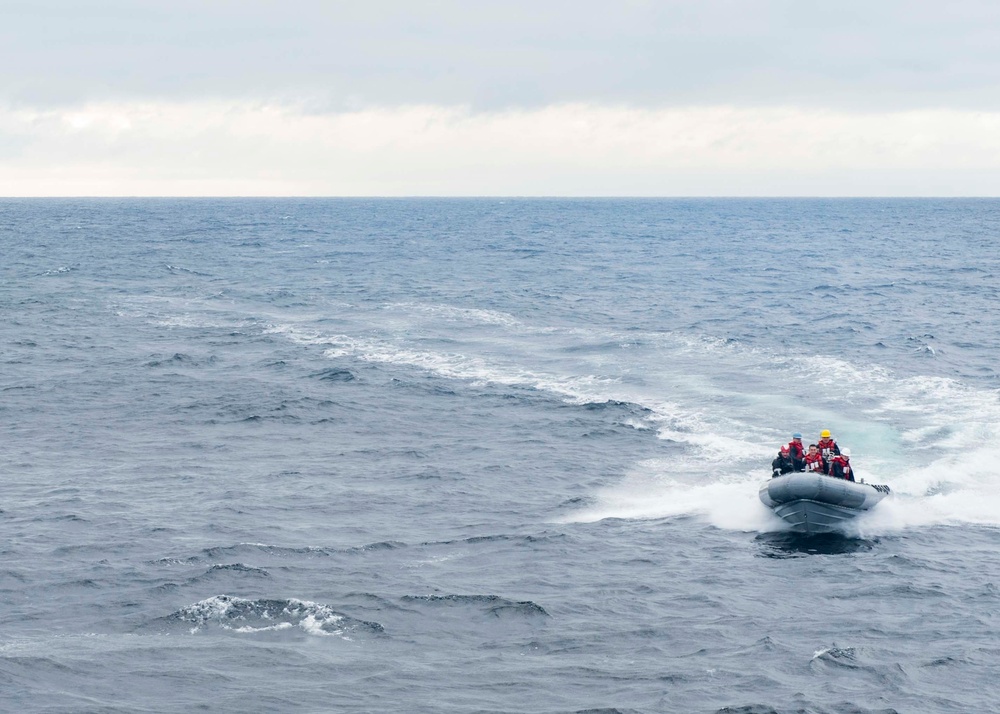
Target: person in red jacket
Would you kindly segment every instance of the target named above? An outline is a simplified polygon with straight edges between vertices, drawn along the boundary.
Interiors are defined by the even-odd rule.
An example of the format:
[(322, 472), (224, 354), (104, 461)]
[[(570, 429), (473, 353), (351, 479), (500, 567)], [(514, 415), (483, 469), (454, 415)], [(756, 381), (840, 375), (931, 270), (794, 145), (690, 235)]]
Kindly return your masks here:
[(790, 456), (793, 461), (794, 470), (799, 471), (805, 470), (804, 457), (805, 459), (805, 448), (802, 442), (802, 434), (797, 432), (792, 435), (792, 439), (787, 446), (789, 450)]
[(834, 456), (840, 454), (840, 450), (838, 445), (832, 438), (831, 433), (827, 428), (821, 431), (819, 442), (817, 442), (817, 446), (826, 464), (824, 473), (829, 474), (829, 466)]
[(810, 444), (808, 448), (808, 452), (805, 456), (804, 460), (806, 472), (813, 473), (825, 474), (828, 467), (816, 444)]
[(829, 475), (836, 478), (842, 478), (849, 481), (855, 481), (853, 469), (850, 463), (850, 450), (844, 447), (839, 454), (834, 456), (830, 463), (830, 471)]

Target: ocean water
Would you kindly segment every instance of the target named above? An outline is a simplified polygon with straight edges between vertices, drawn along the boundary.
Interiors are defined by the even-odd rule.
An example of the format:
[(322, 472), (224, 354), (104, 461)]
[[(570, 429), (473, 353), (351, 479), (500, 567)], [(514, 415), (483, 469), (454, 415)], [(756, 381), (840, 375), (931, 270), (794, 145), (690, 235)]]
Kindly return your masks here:
[[(850, 713), (997, 711), (1000, 694), (1000, 373), (1000, 200), (285, 200), (0, 200), (0, 710), (25, 712), (561, 712)], [(824, 427), (851, 449), (860, 477), (890, 484), (895, 494), (845, 532), (812, 539), (792, 534), (756, 498), (771, 458), (794, 430), (813, 440)]]

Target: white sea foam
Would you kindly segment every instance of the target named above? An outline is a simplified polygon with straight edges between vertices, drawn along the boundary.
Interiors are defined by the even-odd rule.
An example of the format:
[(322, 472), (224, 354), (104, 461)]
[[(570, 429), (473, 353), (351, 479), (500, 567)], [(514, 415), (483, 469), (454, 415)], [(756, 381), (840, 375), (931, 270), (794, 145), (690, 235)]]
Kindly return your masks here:
[(222, 595), (200, 601), (177, 613), (178, 619), (192, 623), (191, 634), (198, 632), (208, 624), (233, 632), (247, 634), (285, 630), (297, 627), (310, 635), (323, 636), (343, 636), (345, 618), (325, 605), (315, 602), (292, 599), (285, 601), (257, 601)]
[[(277, 631), (294, 628), (293, 624), (289, 622), (282, 622), (273, 625), (257, 627), (248, 626), (238, 627), (228, 627), (225, 629), (229, 629), (234, 632), (244, 634), (265, 632), (266, 631)], [(196, 632), (196, 629), (191, 631)]]
[(620, 482), (606, 488), (596, 494), (596, 504), (563, 518), (564, 522), (592, 522), (609, 518), (636, 519), (657, 519), (681, 516), (697, 516), (720, 528), (750, 531), (771, 531), (785, 528), (784, 523), (759, 502), (757, 491), (761, 478), (760, 474), (746, 473), (717, 474), (700, 472), (690, 463), (678, 463), (672, 459), (655, 459), (642, 461)]
[[(706, 460), (717, 462), (731, 460), (733, 454), (764, 456), (772, 450), (753, 441), (714, 433), (703, 412), (683, 407), (680, 403), (647, 394), (633, 386), (625, 385), (617, 378), (592, 374), (563, 375), (524, 367), (510, 359), (414, 349), (383, 340), (340, 335), (324, 337), (290, 331), (289, 336), (304, 343), (330, 345), (325, 353), (330, 359), (349, 357), (370, 362), (412, 366), (447, 378), (467, 380), (479, 384), (493, 384), (534, 389), (556, 395), (571, 403), (580, 404), (614, 402), (631, 403), (650, 411), (650, 417), (637, 423), (642, 427), (659, 424), (658, 434), (664, 439), (688, 445), (701, 451)], [(724, 417), (712, 421), (721, 421), (727, 428), (727, 433), (748, 433), (748, 425)]]
[(234, 329), (254, 324), (254, 320), (248, 317), (219, 309), (206, 299), (179, 298), (149, 295), (150, 296), (130, 296), (126, 298), (118, 298), (110, 306), (111, 312), (121, 318), (140, 320), (162, 327), (176, 328)]
[(432, 304), (404, 302), (387, 304), (384, 309), (389, 310), (398, 310), (410, 313), (422, 313), (431, 317), (438, 317), (449, 322), (462, 322), (474, 324), (500, 326), (510, 328), (522, 327), (523, 323), (512, 315), (502, 312), (483, 309), (464, 308), (443, 304)]
[[(343, 334), (324, 340), (334, 345), (324, 353), (331, 358), (350, 356), (364, 361), (416, 367), (447, 378), (466, 380), (482, 384), (500, 384), (510, 386), (531, 388), (556, 394), (581, 403), (612, 399), (610, 385), (616, 383), (614, 379), (592, 375), (562, 376), (524, 368), (509, 360), (472, 355), (458, 352), (439, 352), (403, 347), (384, 340), (352, 338)], [(319, 338), (311, 338), (315, 344)]]
[[(657, 425), (660, 438), (688, 445), (703, 452), (706, 459), (713, 461), (729, 460), (733, 453), (761, 455), (765, 452), (756, 439), (740, 439), (714, 433), (722, 429), (728, 434), (761, 433), (743, 421), (723, 415), (710, 417), (702, 409), (685, 406), (651, 390), (625, 384), (619, 377), (589, 373), (562, 374), (525, 365), (520, 360), (545, 360), (537, 355), (515, 355), (475, 354), (476, 345), (467, 345), (471, 350), (449, 352), (417, 348), (389, 338), (357, 337), (345, 334), (326, 335), (292, 325), (273, 325), (269, 331), (305, 345), (326, 347), (324, 354), (330, 359), (349, 358), (371, 362), (415, 367), (449, 379), (467, 380), (475, 384), (494, 384), (533, 389), (550, 393), (576, 404), (622, 402), (634, 404), (650, 411), (649, 418), (629, 420), (640, 428)], [(624, 336), (600, 334), (601, 339)]]
[(949, 454), (922, 467), (896, 474), (892, 481), (893, 495), (879, 504), (859, 525), (860, 533), (868, 535), (895, 533), (906, 529), (931, 526), (969, 524), (988, 526), (1000, 526), (1000, 448), (993, 444)]

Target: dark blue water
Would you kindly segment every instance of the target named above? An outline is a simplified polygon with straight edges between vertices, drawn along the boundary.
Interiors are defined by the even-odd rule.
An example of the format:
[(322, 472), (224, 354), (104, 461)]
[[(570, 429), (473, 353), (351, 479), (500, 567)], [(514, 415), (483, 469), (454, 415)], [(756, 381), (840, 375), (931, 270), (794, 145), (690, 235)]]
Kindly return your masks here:
[[(0, 202), (0, 605), (0, 700), (9, 711), (666, 712), (990, 712), (999, 698), (1000, 396), (996, 357), (1000, 341), (1000, 201), (874, 200), (483, 200), (7, 200)], [(842, 533), (812, 539), (787, 533), (755, 496), (776, 448), (798, 429), (813, 440), (824, 427), (852, 449), (860, 476), (892, 485), (895, 495)]]

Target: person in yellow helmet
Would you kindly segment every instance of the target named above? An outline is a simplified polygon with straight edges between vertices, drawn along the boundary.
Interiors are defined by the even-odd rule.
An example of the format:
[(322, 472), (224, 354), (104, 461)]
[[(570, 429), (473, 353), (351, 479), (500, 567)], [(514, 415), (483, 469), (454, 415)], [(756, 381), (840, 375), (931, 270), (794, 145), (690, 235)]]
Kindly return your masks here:
[(829, 474), (829, 465), (834, 457), (840, 455), (840, 450), (835, 440), (832, 438), (830, 430), (824, 428), (821, 432), (819, 441), (817, 443), (817, 447), (824, 460), (824, 473)]

